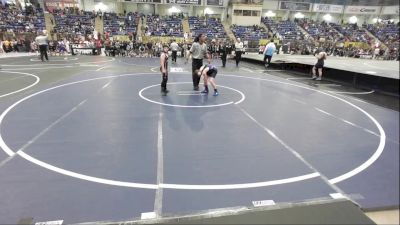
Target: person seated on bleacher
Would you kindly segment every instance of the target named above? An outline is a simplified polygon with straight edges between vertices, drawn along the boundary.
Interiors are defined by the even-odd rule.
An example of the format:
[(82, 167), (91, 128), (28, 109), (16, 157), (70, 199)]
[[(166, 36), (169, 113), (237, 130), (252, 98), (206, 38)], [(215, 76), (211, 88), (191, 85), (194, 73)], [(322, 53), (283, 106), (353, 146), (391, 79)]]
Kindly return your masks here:
[(140, 45), (138, 49), (139, 49), (139, 55), (140, 57), (144, 57), (145, 55), (146, 48), (144, 44), (142, 43), (140, 43)]
[(5, 53), (8, 53), (12, 51), (12, 44), (10, 40), (9, 39), (5, 39), (2, 44), (3, 44), (3, 48)]

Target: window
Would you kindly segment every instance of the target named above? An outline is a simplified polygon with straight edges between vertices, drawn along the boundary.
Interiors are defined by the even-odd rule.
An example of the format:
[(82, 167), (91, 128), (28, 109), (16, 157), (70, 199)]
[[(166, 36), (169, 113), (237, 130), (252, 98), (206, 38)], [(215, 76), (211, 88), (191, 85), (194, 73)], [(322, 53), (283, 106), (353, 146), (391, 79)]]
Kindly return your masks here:
[(241, 16), (242, 14), (242, 10), (234, 10), (234, 15), (237, 16)]
[(239, 10), (235, 9), (234, 12), (234, 16), (259, 16), (261, 15), (261, 11), (255, 10)]
[(253, 11), (250, 10), (243, 10), (243, 16), (250, 16), (253, 14), (251, 12)]

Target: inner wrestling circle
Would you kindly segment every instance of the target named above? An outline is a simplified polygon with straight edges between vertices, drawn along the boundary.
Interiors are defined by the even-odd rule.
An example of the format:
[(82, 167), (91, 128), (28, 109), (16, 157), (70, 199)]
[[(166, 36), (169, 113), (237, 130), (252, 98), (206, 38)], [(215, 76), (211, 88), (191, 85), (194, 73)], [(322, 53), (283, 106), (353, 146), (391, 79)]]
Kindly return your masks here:
[[(245, 100), (245, 95), (240, 91), (236, 89), (218, 84), (218, 88), (222, 88), (225, 96), (229, 98), (219, 96), (217, 97), (200, 93), (200, 91), (190, 91), (190, 86), (191, 82), (171, 82), (167, 84), (169, 85), (170, 93), (166, 96), (160, 96), (160, 84), (151, 85), (144, 88), (139, 91), (139, 96), (144, 100), (156, 104), (173, 107), (192, 108), (204, 108), (217, 107), (229, 105), (234, 104), (239, 104)], [(238, 100), (236, 101), (229, 100), (232, 96)], [(182, 101), (186, 101), (185, 103), (181, 103)]]

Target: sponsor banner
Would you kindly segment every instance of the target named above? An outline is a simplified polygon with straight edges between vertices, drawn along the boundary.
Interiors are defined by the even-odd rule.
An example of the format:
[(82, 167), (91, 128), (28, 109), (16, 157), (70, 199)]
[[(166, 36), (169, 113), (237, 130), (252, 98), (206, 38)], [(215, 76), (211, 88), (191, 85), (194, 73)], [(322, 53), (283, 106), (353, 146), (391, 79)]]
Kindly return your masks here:
[(140, 3), (155, 3), (159, 4), (162, 3), (162, 0), (118, 0), (118, 2), (125, 2)]
[(399, 15), (399, 5), (395, 6), (384, 6), (382, 10), (382, 14), (387, 15)]
[(381, 6), (346, 6), (345, 11), (346, 14), (379, 14), (381, 9)]
[(223, 6), (224, 4), (224, 0), (206, 0), (206, 4), (209, 6)]
[(70, 8), (79, 7), (79, 4), (77, 0), (45, 0), (44, 3), (45, 7), (49, 10), (51, 11), (54, 9), (59, 8), (63, 9), (64, 8)]
[(299, 11), (310, 11), (311, 7), (311, 3), (293, 2), (284, 1), (280, 1), (279, 4), (279, 9), (282, 10)]
[(313, 4), (313, 12), (317, 12), (334, 13), (342, 13), (344, 8), (344, 6), (342, 5), (323, 4), (322, 4)]
[(160, 0), (134, 0), (135, 2), (140, 3), (162, 3), (162, 1)]
[(165, 0), (165, 3), (168, 4), (176, 4), (191, 5), (201, 5), (201, 0)]

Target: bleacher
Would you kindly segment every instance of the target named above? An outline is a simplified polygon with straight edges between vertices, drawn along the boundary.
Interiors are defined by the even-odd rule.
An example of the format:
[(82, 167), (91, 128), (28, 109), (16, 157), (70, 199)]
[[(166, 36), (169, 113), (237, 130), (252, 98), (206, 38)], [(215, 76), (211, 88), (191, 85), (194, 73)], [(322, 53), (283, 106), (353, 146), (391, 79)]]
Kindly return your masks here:
[[(389, 48), (389, 52), (384, 55), (391, 55), (390, 59), (395, 59), (399, 48), (399, 25), (387, 22), (370, 25), (364, 24), (362, 28), (354, 24), (341, 25), (333, 23), (317, 22), (307, 19), (300, 19), (279, 21), (266, 17), (262, 19), (262, 23), (266, 25), (267, 29), (263, 26), (242, 26), (232, 25), (231, 30), (235, 37), (240, 37), (244, 41), (248, 41), (247, 48), (258, 48), (259, 40), (271, 38), (279, 39), (281, 44), (298, 53), (305, 49), (309, 52), (317, 46), (332, 50), (336, 42), (363, 42), (368, 44), (363, 46), (365, 52), (371, 52), (368, 45), (372, 46), (375, 42), (374, 38), (366, 30), (370, 31), (374, 35)], [(61, 39), (66, 38), (71, 41), (76, 39), (80, 36), (84, 36), (89, 40), (88, 35), (93, 35), (95, 27), (95, 18), (99, 23), (103, 22), (102, 26), (98, 25), (100, 30), (104, 27), (105, 36), (124, 35), (143, 35), (150, 36), (183, 37), (183, 15), (164, 16), (154, 15), (144, 15), (139, 12), (125, 12), (124, 15), (111, 12), (106, 13), (91, 11), (84, 11), (77, 8), (51, 9), (52, 16), (46, 17), (54, 26), (50, 33), (53, 38)], [(7, 40), (11, 35), (20, 36), (30, 33), (35, 36), (38, 30), (46, 30), (44, 14), (42, 9), (28, 6), (24, 11), (12, 4), (0, 5), (0, 32), (7, 33)], [(195, 37), (201, 33), (205, 34), (209, 40), (227, 38), (226, 30), (219, 18), (197, 17), (193, 16), (188, 18), (190, 32), (189, 37)], [(142, 29), (146, 32), (137, 34), (138, 24), (142, 17)], [(358, 47), (345, 51), (355, 51)], [(147, 23), (143, 26), (145, 18)]]
[(386, 44), (388, 47), (393, 48), (397, 46), (398, 49), (399, 43), (399, 26), (395, 24), (390, 24), (381, 23), (377, 24), (367, 24), (366, 29), (370, 32), (382, 42)]
[(338, 41), (342, 39), (338, 31), (333, 27), (329, 24), (325, 22), (318, 23), (313, 21), (302, 20), (297, 23), (301, 26), (301, 27), (317, 41), (322, 39), (333, 42)]
[(342, 34), (341, 32), (342, 28), (340, 24), (333, 23), (329, 23), (329, 27), (330, 26), (338, 32)]
[(140, 17), (140, 14), (136, 12), (130, 12), (126, 15), (125, 22), (125, 26), (127, 34), (136, 33), (137, 33), (137, 29)]
[(182, 22), (181, 18), (175, 16), (161, 17), (157, 15), (148, 15), (147, 18), (146, 36), (166, 36), (183, 37), (183, 31)]
[(95, 16), (93, 12), (85, 11), (78, 11), (78, 13), (70, 11), (62, 10), (55, 10), (53, 13), (55, 21), (54, 33), (63, 34), (86, 35), (93, 34), (94, 28), (94, 21)]
[(205, 34), (210, 39), (226, 38), (228, 36), (227, 35), (224, 28), (222, 24), (218, 19), (212, 18), (208, 18), (207, 20), (203, 18), (193, 17), (189, 17), (188, 22), (189, 20), (189, 24), (190, 30), (194, 35), (192, 36), (196, 36), (201, 33)]
[(298, 28), (295, 22), (289, 21), (280, 21), (278, 22), (271, 19), (267, 17), (263, 18), (262, 17), (262, 22), (267, 26), (269, 30), (278, 34), (277, 36), (281, 38), (283, 40), (303, 40), (304, 36)]
[(42, 9), (27, 8), (26, 10), (19, 10), (15, 5), (11, 5), (7, 4), (6, 6), (0, 4), (0, 32), (7, 32), (5, 31), (17, 33), (32, 32), (36, 33), (37, 31), (45, 29), (45, 23), (43, 11)]
[(242, 40), (251, 41), (257, 41), (261, 39), (267, 39), (268, 37), (267, 31), (266, 31), (264, 27), (254, 26), (241, 26), (233, 25), (232, 24), (231, 29), (237, 39), (239, 36)]
[(117, 35), (124, 35), (126, 34), (125, 23), (125, 18), (124, 16), (120, 16), (115, 13), (104, 13), (103, 20), (104, 32), (110, 33), (109, 34), (110, 36)]
[(371, 38), (368, 35), (363, 29), (358, 27), (356, 24), (351, 24), (339, 25), (331, 24), (332, 26), (333, 27), (344, 36), (345, 40), (345, 41), (358, 42), (370, 43), (371, 42)]

